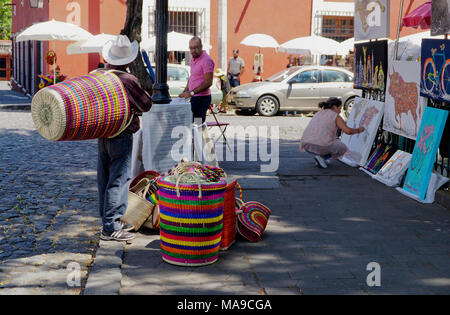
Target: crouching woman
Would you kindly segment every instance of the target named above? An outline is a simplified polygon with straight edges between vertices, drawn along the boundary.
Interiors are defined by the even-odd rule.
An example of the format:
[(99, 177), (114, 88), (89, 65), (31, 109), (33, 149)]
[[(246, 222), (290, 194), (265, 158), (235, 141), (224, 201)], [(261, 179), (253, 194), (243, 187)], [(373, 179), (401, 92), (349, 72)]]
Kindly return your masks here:
[(341, 111), (342, 105), (342, 101), (335, 97), (331, 97), (327, 101), (319, 103), (318, 107), (322, 109), (316, 113), (305, 129), (301, 139), (299, 147), (301, 152), (307, 152), (312, 153), (318, 166), (322, 168), (327, 168), (330, 158), (341, 158), (348, 150), (347, 146), (338, 139), (336, 137), (338, 128), (340, 129), (345, 133), (350, 135), (360, 133), (364, 131), (364, 127), (354, 128), (350, 128), (339, 114)]

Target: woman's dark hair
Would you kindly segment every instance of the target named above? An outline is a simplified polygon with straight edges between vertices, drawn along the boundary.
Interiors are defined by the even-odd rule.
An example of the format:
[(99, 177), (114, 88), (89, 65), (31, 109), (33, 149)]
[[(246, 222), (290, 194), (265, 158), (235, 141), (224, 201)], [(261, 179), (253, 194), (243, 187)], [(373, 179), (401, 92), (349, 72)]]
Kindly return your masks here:
[(324, 109), (330, 109), (334, 106), (338, 107), (342, 105), (342, 101), (339, 98), (335, 97), (331, 97), (326, 100), (328, 101), (320, 102), (318, 106), (318, 107)]

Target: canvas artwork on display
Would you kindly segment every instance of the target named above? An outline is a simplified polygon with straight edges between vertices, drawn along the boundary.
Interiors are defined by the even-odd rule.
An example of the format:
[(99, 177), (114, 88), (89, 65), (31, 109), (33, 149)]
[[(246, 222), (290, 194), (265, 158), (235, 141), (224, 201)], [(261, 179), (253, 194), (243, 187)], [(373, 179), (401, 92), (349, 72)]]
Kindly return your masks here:
[(421, 56), (420, 95), (426, 97), (430, 98), (436, 101), (450, 102), (450, 40), (440, 39), (422, 39)]
[(376, 136), (377, 132), (383, 113), (384, 102), (381, 102), (357, 97), (352, 108), (349, 118), (347, 121), (347, 125), (352, 128), (357, 128), (361, 126), (365, 127), (365, 131), (361, 133), (351, 135), (343, 134), (341, 141), (348, 146), (349, 151), (342, 157), (341, 161), (353, 167), (364, 165), (368, 158), (371, 150), (372, 144)]
[(415, 140), (418, 132), (426, 103), (426, 99), (420, 96), (419, 90), (420, 88), (420, 63), (412, 61), (391, 61), (389, 67), (387, 78), (387, 85), (385, 97), (385, 101), (383, 125), (383, 129), (402, 136)]
[(418, 136), (416, 141), (411, 160), (405, 180), (403, 190), (417, 196), (421, 199), (425, 199), (425, 197), (433, 167), (448, 115), (448, 111), (431, 107), (426, 107), (422, 120)]
[(450, 0), (432, 0), (431, 25), (431, 35), (442, 35), (450, 33)]
[(354, 36), (356, 41), (366, 40), (387, 37), (390, 35), (390, 4), (389, 0), (355, 0), (354, 29)]
[(383, 41), (378, 41), (355, 44), (355, 56), (354, 60), (355, 64), (354, 88), (363, 89), (378, 90), (384, 92), (386, 85), (386, 79), (388, 55), (388, 40), (381, 40)]
[(376, 175), (373, 176), (373, 178), (391, 187), (399, 186), (403, 175), (406, 171), (409, 165), (411, 157), (411, 154), (400, 150), (397, 150), (394, 154), (383, 166)]
[(392, 146), (384, 143), (380, 143), (367, 160), (365, 164), (360, 168), (362, 170), (371, 176), (378, 173), (378, 172), (392, 155), (394, 150)]

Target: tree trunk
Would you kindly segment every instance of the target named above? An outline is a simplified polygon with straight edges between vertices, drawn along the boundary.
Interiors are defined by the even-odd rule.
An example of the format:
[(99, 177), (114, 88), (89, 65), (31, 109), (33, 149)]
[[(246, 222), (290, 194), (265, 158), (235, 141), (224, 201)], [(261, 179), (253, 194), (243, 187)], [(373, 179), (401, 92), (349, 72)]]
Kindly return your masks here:
[[(121, 32), (122, 35), (127, 35), (131, 42), (137, 40), (139, 44), (141, 41), (142, 10), (143, 4), (143, 0), (126, 0), (127, 8), (126, 21), (124, 27)], [(153, 83), (144, 63), (142, 57), (140, 50), (139, 51), (138, 56), (129, 66), (131, 73), (135, 75), (138, 79), (142, 87), (152, 96), (152, 87)]]

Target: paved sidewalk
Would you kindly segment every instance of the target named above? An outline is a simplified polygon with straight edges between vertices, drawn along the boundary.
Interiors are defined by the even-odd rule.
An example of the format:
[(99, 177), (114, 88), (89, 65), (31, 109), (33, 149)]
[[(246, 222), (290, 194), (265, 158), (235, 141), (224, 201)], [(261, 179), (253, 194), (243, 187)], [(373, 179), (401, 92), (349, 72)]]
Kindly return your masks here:
[(31, 98), (26, 96), (21, 93), (11, 90), (10, 83), (6, 81), (0, 81), (0, 110), (30, 110)]
[[(87, 283), (85, 294), (159, 294), (170, 295), (253, 294), (257, 295), (306, 294), (450, 294), (450, 211), (438, 205), (424, 205), (405, 197), (396, 191), (368, 177), (365, 173), (336, 161), (326, 170), (316, 168), (310, 156), (297, 154), (297, 141), (281, 141), (280, 146), (280, 166), (277, 172), (264, 177), (257, 162), (222, 162), (222, 166), (232, 178), (239, 177), (244, 191), (244, 201), (257, 200), (271, 208), (272, 214), (262, 240), (257, 243), (250, 243), (239, 237), (234, 245), (227, 251), (221, 253), (218, 261), (212, 265), (200, 267), (183, 267), (170, 265), (161, 259), (160, 244), (158, 231), (142, 230), (131, 244), (109, 243), (100, 242), (100, 248), (104, 249), (101, 258), (97, 256)], [(371, 261), (380, 265), (381, 286), (369, 287), (366, 280), (373, 269), (366, 270)], [(109, 249), (114, 263), (106, 263)]]

